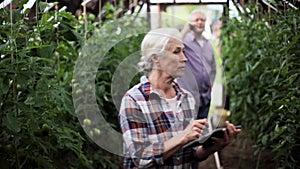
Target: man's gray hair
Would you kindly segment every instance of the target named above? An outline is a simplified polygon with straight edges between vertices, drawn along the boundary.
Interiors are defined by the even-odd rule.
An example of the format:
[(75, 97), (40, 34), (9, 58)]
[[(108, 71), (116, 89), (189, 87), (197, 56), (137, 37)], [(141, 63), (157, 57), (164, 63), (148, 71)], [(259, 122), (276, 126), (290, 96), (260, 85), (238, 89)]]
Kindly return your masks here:
[(189, 18), (188, 16), (189, 21), (193, 21), (193, 15), (196, 14), (201, 14), (206, 17), (205, 13), (200, 9), (196, 9), (194, 10), (190, 13)]
[(158, 56), (162, 56), (163, 53), (170, 39), (174, 38), (175, 39), (182, 41), (182, 37), (181, 34), (178, 29), (174, 28), (158, 28), (160, 29), (156, 29), (152, 30), (146, 34), (141, 44), (141, 55), (142, 55), (139, 63), (138, 64), (139, 68), (143, 71), (147, 73), (148, 73), (152, 70), (153, 66), (152, 57), (154, 55)]

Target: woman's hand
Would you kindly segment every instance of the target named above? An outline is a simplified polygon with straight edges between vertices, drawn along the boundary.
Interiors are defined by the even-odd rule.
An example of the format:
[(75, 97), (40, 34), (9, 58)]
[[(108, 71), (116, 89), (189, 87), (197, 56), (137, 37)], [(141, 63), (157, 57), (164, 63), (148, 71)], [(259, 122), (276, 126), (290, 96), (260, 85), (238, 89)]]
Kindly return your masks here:
[(204, 129), (206, 128), (207, 124), (207, 119), (198, 119), (200, 120), (195, 120), (190, 124), (188, 126), (183, 132), (182, 135), (183, 133), (184, 142), (186, 143), (190, 141), (194, 140), (198, 138), (202, 135)]
[(232, 142), (232, 141), (237, 134), (241, 131), (240, 129), (236, 129), (234, 125), (228, 121), (225, 122), (226, 126), (226, 127), (228, 131), (228, 133), (225, 128), (223, 131), (224, 136), (223, 138), (219, 138), (213, 137), (212, 138), (215, 142), (215, 144), (211, 147), (216, 151), (220, 150), (222, 149)]
[(203, 119), (199, 120), (195, 120), (190, 123), (181, 133), (164, 142), (164, 151), (163, 158), (166, 159), (170, 157), (172, 155), (179, 149), (184, 145), (189, 142), (198, 138), (202, 135), (204, 129), (205, 129), (207, 125), (207, 121), (206, 119)]

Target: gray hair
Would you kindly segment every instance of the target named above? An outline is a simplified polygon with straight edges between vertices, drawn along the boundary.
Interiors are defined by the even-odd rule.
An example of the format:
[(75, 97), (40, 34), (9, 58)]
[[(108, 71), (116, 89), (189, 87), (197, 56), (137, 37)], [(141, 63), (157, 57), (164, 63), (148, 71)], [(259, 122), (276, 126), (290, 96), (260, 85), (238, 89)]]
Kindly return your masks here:
[(156, 29), (152, 30), (146, 34), (141, 44), (141, 55), (140, 61), (138, 64), (139, 68), (143, 71), (147, 73), (148, 73), (152, 70), (153, 66), (152, 57), (153, 55), (162, 56), (163, 53), (170, 39), (173, 38), (182, 41), (182, 37), (181, 34), (178, 29), (174, 28), (158, 28), (160, 29)]
[(197, 14), (201, 14), (206, 17), (205, 13), (200, 9), (197, 9), (193, 10), (190, 14), (188, 18), (190, 22), (191, 20), (192, 22), (193, 16), (193, 15)]

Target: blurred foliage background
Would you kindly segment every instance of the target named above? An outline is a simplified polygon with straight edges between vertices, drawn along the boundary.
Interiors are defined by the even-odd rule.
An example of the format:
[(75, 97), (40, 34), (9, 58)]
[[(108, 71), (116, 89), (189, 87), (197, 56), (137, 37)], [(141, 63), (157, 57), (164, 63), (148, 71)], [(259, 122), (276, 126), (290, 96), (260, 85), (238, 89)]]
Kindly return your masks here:
[[(255, 143), (256, 155), (260, 155), (265, 150), (271, 150), (275, 157), (274, 162), (274, 168), (299, 168), (300, 132), (300, 54), (300, 37), (299, 33), (300, 27), (300, 11), (287, 9), (279, 12), (264, 13), (260, 5), (248, 4), (247, 9), (245, 13), (241, 13), (239, 18), (227, 20), (228, 21), (222, 29), (223, 44), (222, 48), (227, 90), (231, 103), (232, 119), (235, 123), (242, 124), (245, 132)], [(283, 4), (277, 3), (279, 7)]]
[[(35, 17), (30, 19), (17, 8), (10, 10), (4, 9), (0, 10), (1, 15), (0, 22), (2, 23), (0, 31), (1, 50), (0, 67), (0, 121), (0, 138), (0, 165), (2, 169), (9, 168), (120, 168), (123, 159), (100, 148), (85, 132), (79, 122), (73, 104), (72, 95), (73, 71), (77, 58), (81, 55), (87, 39), (91, 38), (106, 22), (114, 22), (117, 18), (107, 14), (104, 23), (97, 22), (91, 13), (87, 19), (88, 28), (85, 26), (83, 18), (77, 18), (67, 11), (59, 11), (37, 12)], [(113, 127), (117, 130), (117, 116), (118, 112), (114, 106), (110, 92), (110, 84), (112, 76), (119, 63), (133, 51), (138, 51), (142, 35), (136, 35), (118, 42), (102, 59), (106, 64), (100, 65), (96, 80), (97, 90), (97, 101), (104, 117), (108, 119)], [(117, 27), (103, 27), (97, 36), (102, 44), (108, 39), (118, 41), (118, 34), (111, 31)], [(135, 23), (135, 16), (129, 15), (123, 23)], [(140, 29), (148, 28), (147, 23), (139, 20)], [(42, 11), (48, 3), (40, 3), (37, 11)], [(89, 133), (100, 134), (100, 130), (93, 128)], [(130, 29), (133, 35), (139, 28)], [(107, 4), (106, 8), (110, 8), (112, 4)], [(78, 93), (85, 91), (74, 91)], [(111, 10), (111, 15), (115, 12)]]

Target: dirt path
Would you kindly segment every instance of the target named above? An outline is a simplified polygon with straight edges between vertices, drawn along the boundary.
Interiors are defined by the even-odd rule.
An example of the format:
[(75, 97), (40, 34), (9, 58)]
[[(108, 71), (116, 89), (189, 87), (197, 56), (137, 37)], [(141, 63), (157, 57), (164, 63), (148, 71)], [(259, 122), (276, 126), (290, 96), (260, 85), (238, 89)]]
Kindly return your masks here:
[[(220, 159), (223, 169), (275, 169), (277, 168), (273, 160), (272, 159), (271, 153), (268, 151), (264, 151), (264, 152), (260, 154), (260, 159), (258, 155), (254, 155), (253, 141), (252, 141), (243, 134), (242, 133), (237, 136), (236, 141), (232, 143), (222, 150), (219, 154)], [(217, 169), (214, 157), (212, 154), (207, 160), (200, 163), (199, 165), (199, 169)]]

